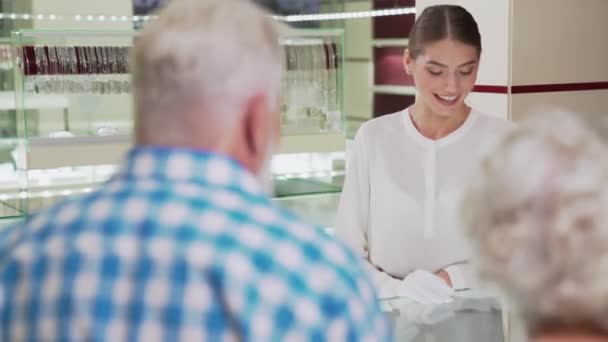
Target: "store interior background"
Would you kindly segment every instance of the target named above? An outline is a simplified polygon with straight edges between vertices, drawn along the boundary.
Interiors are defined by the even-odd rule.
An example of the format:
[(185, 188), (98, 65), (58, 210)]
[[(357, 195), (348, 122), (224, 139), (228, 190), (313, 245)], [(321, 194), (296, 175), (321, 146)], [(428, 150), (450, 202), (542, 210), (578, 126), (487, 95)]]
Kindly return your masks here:
[[(300, 169), (277, 172), (275, 199), (304, 217), (327, 228), (332, 227), (345, 167), (349, 142), (361, 124), (372, 118), (401, 110), (414, 102), (415, 90), (412, 80), (404, 74), (401, 58), (415, 14), (373, 16), (377, 11), (389, 9), (422, 11), (426, 6), (441, 3), (461, 4), (471, 11), (479, 24), (483, 40), (483, 54), (477, 85), (467, 102), (484, 112), (517, 121), (548, 108), (559, 108), (592, 117), (602, 123), (608, 111), (608, 0), (573, 1), (569, 0), (355, 0), (351, 1), (307, 0), (257, 0), (279, 16), (337, 13), (347, 17), (355, 11), (364, 17), (332, 20), (292, 22), (294, 27), (312, 30), (343, 30), (344, 38), (340, 58), (343, 78), (341, 84), (343, 141), (330, 148), (314, 147), (314, 138), (297, 142), (301, 157), (286, 160)], [(67, 34), (80, 30), (128, 30), (143, 26), (152, 9), (163, 4), (164, 0), (0, 0), (0, 35), (7, 40), (12, 29), (63, 30)], [(66, 112), (72, 112), (71, 120), (75, 120), (91, 104), (118, 118), (130, 117), (130, 96), (122, 95), (69, 98), (62, 108), (29, 108), (23, 112), (41, 127), (58, 125), (58, 118), (63, 118)], [(19, 117), (14, 107), (19, 104), (14, 98), (14, 72), (3, 68), (0, 72), (0, 134), (2, 139), (9, 140), (18, 136)], [(3, 223), (8, 224), (22, 218), (24, 213), (16, 201), (6, 201), (0, 188), (0, 203), (9, 206), (2, 209)], [(0, 151), (1, 171), (11, 168), (11, 144), (3, 144)], [(18, 201), (29, 200), (24, 193), (28, 186), (18, 175), (15, 187), (21, 196)], [(282, 156), (277, 156), (275, 168), (281, 169)], [(49, 203), (69, 193), (62, 190)]]

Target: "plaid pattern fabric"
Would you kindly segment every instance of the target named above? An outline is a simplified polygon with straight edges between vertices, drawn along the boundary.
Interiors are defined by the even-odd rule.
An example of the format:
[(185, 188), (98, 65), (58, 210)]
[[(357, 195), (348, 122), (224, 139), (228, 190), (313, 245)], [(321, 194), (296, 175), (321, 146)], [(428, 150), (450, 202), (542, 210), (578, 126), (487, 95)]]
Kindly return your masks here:
[(372, 286), (364, 274), (359, 258), (317, 228), (305, 224), (275, 206), (253, 177), (232, 160), (209, 153), (147, 147), (131, 150), (121, 171), (95, 192), (63, 202), (32, 216), (23, 224), (6, 229), (0, 233), (0, 340), (5, 341), (216, 341), (244, 340), (259, 341), (384, 341), (391, 339), (390, 327), (376, 300)]

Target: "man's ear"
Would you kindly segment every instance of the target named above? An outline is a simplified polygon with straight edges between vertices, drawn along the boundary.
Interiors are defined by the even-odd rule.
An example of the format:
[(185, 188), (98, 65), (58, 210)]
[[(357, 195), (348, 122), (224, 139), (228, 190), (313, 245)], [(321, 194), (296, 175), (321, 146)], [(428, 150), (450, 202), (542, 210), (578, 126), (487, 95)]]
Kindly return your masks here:
[(274, 135), (272, 123), (269, 117), (267, 98), (262, 95), (256, 95), (247, 102), (244, 114), (242, 127), (245, 146), (250, 162), (250, 167), (255, 174), (260, 167), (264, 160), (269, 139)]

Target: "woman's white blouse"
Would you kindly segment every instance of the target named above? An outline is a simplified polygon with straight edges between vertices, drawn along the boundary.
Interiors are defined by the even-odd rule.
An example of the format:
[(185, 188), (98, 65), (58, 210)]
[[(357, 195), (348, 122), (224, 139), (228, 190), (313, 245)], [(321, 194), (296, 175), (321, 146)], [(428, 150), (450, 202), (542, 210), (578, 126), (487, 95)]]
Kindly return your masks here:
[(447, 136), (438, 140), (432, 140), (425, 137), (416, 129), (406, 110), (369, 121), (362, 125), (356, 135), (352, 152), (348, 158), (347, 172), (336, 220), (336, 235), (368, 261), (368, 268), (382, 298), (395, 296), (400, 281), (409, 273), (417, 269), (433, 272), (444, 269), (448, 272), (456, 289), (470, 287), (473, 278), (468, 263), (471, 253), (460, 223), (460, 197), (465, 186), (473, 174), (482, 155), (499, 137), (515, 126), (509, 121), (477, 112), (473, 109), (461, 127)]

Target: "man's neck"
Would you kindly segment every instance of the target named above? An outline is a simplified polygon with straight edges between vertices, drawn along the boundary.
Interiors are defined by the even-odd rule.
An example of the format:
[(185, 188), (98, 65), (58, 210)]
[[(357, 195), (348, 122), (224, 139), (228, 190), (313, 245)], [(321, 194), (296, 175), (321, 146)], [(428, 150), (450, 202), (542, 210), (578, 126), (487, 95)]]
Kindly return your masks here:
[(530, 339), (531, 342), (604, 342), (608, 341), (608, 336), (602, 336), (593, 334), (577, 333), (568, 333), (563, 333), (547, 334), (535, 337)]

